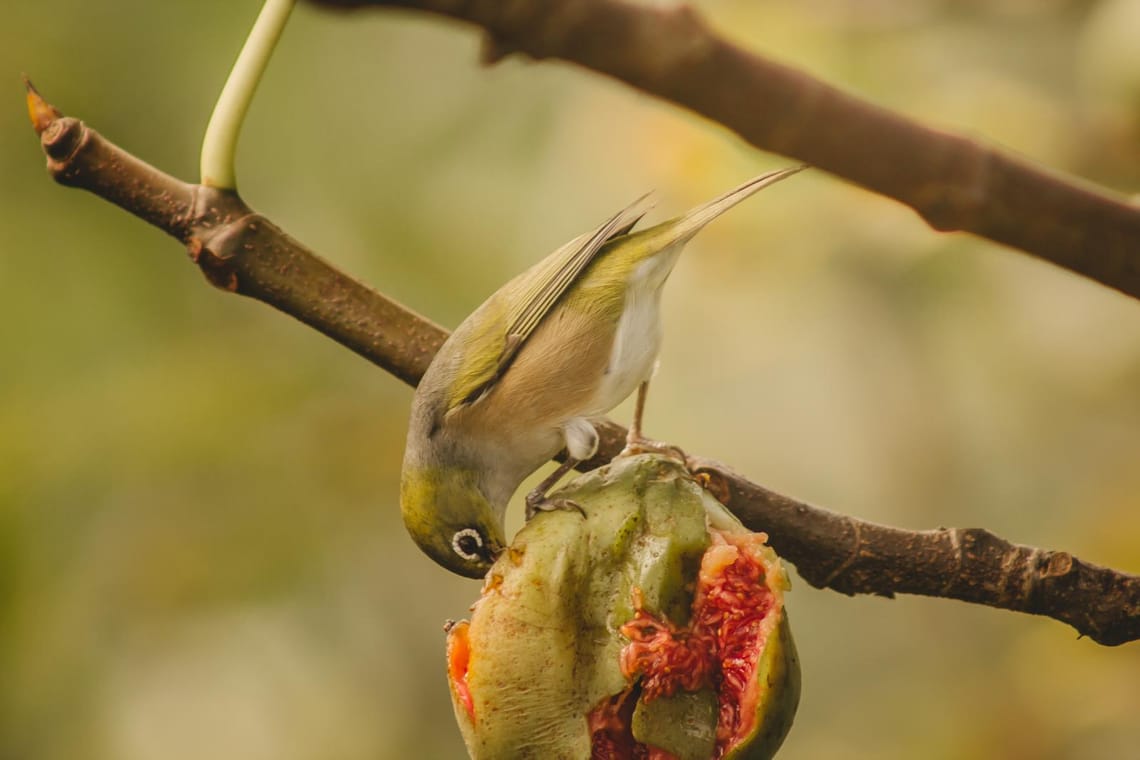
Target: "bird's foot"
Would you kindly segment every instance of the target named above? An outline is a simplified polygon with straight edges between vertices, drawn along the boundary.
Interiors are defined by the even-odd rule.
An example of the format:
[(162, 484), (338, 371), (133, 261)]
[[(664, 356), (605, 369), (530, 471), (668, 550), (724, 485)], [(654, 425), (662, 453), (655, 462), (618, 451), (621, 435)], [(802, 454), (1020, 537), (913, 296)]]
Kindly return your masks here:
[(660, 454), (678, 460), (688, 468), (688, 457), (682, 449), (675, 445), (638, 436), (637, 437), (629, 436), (625, 447), (617, 456), (624, 457), (647, 453)]
[(549, 498), (543, 493), (536, 490), (527, 495), (526, 500), (525, 519), (528, 523), (540, 512), (562, 510), (578, 512), (585, 519), (587, 514), (580, 505), (572, 500), (563, 498)]

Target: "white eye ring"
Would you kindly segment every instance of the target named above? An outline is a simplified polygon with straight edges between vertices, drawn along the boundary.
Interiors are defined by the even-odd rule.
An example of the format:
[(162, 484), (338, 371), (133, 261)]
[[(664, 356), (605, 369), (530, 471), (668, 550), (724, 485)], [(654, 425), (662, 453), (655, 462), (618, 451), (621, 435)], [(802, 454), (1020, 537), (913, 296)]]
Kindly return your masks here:
[[(465, 528), (455, 533), (450, 544), (457, 555), (466, 560), (471, 561), (482, 559), (482, 554), (478, 551), (484, 547), (484, 542), (480, 533), (475, 528)], [(466, 537), (474, 540), (477, 546), (477, 551), (467, 551), (461, 545)]]

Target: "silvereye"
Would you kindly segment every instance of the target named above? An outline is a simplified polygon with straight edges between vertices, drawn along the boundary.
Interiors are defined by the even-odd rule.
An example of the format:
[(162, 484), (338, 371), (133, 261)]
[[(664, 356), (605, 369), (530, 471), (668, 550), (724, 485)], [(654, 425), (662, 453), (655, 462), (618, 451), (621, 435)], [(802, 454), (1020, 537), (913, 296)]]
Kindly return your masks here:
[(641, 414), (647, 382), (654, 369), (661, 339), (659, 308), (661, 290), (685, 243), (709, 222), (750, 195), (803, 169), (797, 166), (761, 175), (680, 217), (635, 233), (631, 230), (648, 209), (647, 195), (557, 250), (495, 292), (454, 331), (436, 355), (415, 391), (401, 479), (401, 510), (406, 527), (420, 548), (442, 567), (472, 578), (483, 577), (506, 544), (503, 521), (507, 503), (522, 481), (565, 447), (567, 460), (527, 497), (527, 517), (548, 506), (544, 493), (578, 462), (593, 456), (599, 439), (592, 423), (638, 389), (640, 395), (626, 450), (638, 450), (650, 443), (641, 436)]

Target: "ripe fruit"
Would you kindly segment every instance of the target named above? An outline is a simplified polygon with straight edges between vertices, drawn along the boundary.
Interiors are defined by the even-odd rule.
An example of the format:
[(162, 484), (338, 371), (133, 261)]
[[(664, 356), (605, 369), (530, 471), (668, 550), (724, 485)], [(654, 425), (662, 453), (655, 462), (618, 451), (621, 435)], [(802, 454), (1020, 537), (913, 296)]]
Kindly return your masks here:
[(763, 535), (748, 532), (671, 459), (639, 455), (581, 477), (557, 496), (579, 503), (587, 517), (571, 510), (542, 513), (527, 525), (492, 569), (469, 623), (458, 623), (448, 633), (448, 673), (457, 719), (471, 755), (476, 758), (565, 758), (573, 760), (763, 758), (772, 757), (790, 726), (799, 697), (799, 667), (782, 603), (788, 580)]

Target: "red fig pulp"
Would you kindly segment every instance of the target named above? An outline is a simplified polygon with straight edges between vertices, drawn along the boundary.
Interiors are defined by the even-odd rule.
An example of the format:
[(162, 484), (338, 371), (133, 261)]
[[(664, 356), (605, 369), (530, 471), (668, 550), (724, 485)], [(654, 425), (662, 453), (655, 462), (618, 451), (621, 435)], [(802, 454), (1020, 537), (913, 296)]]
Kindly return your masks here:
[(767, 584), (765, 535), (711, 530), (712, 542), (702, 559), (690, 623), (680, 628), (646, 610), (635, 599), (636, 617), (619, 629), (631, 642), (622, 652), (621, 667), (627, 678), (641, 677), (641, 699), (648, 703), (661, 696), (672, 696), (677, 690), (694, 691), (709, 685), (717, 692), (718, 712), (714, 758), (719, 758), (752, 732), (755, 721), (755, 709), (762, 686), (755, 678), (759, 656), (781, 615), (780, 601)]

